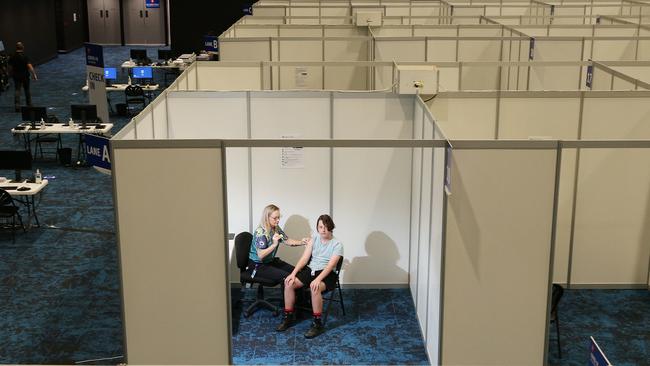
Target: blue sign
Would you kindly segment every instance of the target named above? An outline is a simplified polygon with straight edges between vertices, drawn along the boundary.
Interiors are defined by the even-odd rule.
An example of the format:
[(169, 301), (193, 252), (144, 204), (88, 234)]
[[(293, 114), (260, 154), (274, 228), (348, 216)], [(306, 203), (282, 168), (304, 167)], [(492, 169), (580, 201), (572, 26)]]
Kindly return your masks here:
[(451, 195), (451, 177), (452, 171), (451, 173), (452, 157), (452, 148), (448, 145), (446, 149), (445, 160), (444, 185), (445, 192), (449, 195)]
[(203, 40), (204, 46), (204, 50), (214, 52), (218, 52), (218, 37), (216, 36), (205, 35)]
[(85, 43), (86, 59), (86, 66), (94, 66), (103, 68), (104, 66), (103, 51), (103, 47), (100, 45), (88, 43)]
[(109, 145), (109, 139), (99, 136), (87, 134), (84, 137), (84, 151), (86, 155), (86, 162), (91, 165), (109, 170), (111, 169), (111, 161), (109, 153), (110, 150)]
[(242, 10), (244, 15), (252, 15), (253, 13), (252, 6), (250, 3), (246, 3), (242, 5)]
[(533, 60), (534, 56), (535, 40), (536, 39), (532, 38), (530, 40), (529, 56), (529, 60)]
[(160, 0), (146, 0), (145, 4), (146, 8), (160, 8)]
[(586, 79), (586, 86), (591, 89), (592, 88), (593, 80), (593, 65), (589, 65), (587, 68)]
[(611, 366), (611, 364), (596, 342), (593, 337), (590, 337), (589, 348), (589, 366)]

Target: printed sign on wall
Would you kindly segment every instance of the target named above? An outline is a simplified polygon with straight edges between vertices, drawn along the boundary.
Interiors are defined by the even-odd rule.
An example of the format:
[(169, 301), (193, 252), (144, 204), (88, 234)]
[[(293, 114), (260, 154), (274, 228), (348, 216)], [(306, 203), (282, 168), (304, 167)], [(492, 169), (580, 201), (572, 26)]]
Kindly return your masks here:
[(160, 6), (160, 0), (146, 0), (145, 3), (146, 8), (159, 8)]
[(206, 35), (203, 37), (204, 49), (205, 51), (214, 52), (218, 52), (218, 37), (216, 36)]

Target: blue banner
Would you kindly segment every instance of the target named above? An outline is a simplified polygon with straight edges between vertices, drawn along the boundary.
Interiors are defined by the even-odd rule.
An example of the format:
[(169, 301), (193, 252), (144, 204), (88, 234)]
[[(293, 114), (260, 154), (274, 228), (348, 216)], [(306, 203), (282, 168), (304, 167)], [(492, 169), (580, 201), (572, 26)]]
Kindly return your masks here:
[(204, 48), (205, 51), (218, 52), (218, 37), (216, 36), (205, 35), (203, 38)]
[(160, 0), (146, 0), (145, 4), (146, 8), (159, 8), (160, 6)]
[(589, 356), (589, 366), (611, 366), (609, 361), (596, 342), (593, 337), (590, 337), (589, 348), (590, 349)]
[(103, 47), (100, 45), (88, 43), (85, 43), (86, 59), (86, 66), (94, 66), (103, 68), (104, 66), (103, 51)]
[(253, 11), (252, 12), (252, 7), (251, 3), (246, 3), (242, 5), (242, 10), (244, 15), (252, 15)]
[(97, 167), (109, 170), (111, 169), (111, 159), (109, 154), (110, 150), (109, 143), (109, 139), (104, 137), (87, 134), (84, 137), (84, 151), (86, 155), (86, 163)]

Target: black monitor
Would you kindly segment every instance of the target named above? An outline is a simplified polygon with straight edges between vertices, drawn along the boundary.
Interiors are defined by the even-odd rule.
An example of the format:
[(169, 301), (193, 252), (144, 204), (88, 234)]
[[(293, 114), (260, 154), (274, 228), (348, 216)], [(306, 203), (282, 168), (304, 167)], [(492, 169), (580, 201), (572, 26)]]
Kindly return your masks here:
[(130, 58), (133, 60), (137, 61), (141, 61), (147, 59), (147, 54), (146, 49), (131, 49), (130, 52)]
[(47, 112), (46, 107), (39, 107), (23, 106), (21, 108), (22, 118), (23, 122), (30, 122), (32, 128), (35, 128), (36, 122), (40, 122), (41, 120), (46, 121), (47, 119)]
[(21, 171), (24, 170), (32, 170), (32, 157), (30, 151), (14, 150), (4, 150), (0, 152), (0, 170), (15, 170), (15, 178), (12, 182), (22, 182)]
[(173, 55), (172, 50), (163, 49), (159, 49), (158, 52), (158, 59), (161, 60), (166, 61), (171, 59), (174, 58)]
[(87, 129), (86, 124), (89, 123), (97, 123), (97, 110), (96, 105), (88, 104), (72, 104), (71, 107), (71, 118), (75, 121), (80, 122), (82, 125), (81, 129)]

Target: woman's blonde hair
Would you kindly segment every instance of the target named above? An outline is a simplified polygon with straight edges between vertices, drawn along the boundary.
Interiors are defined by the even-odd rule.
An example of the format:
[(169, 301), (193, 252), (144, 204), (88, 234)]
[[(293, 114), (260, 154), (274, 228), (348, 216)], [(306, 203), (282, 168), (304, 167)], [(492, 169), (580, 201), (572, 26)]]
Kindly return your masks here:
[(281, 210), (277, 206), (273, 204), (268, 204), (263, 210), (262, 216), (259, 225), (265, 229), (266, 233), (270, 232), (271, 226), (270, 228), (269, 218), (273, 212)]

